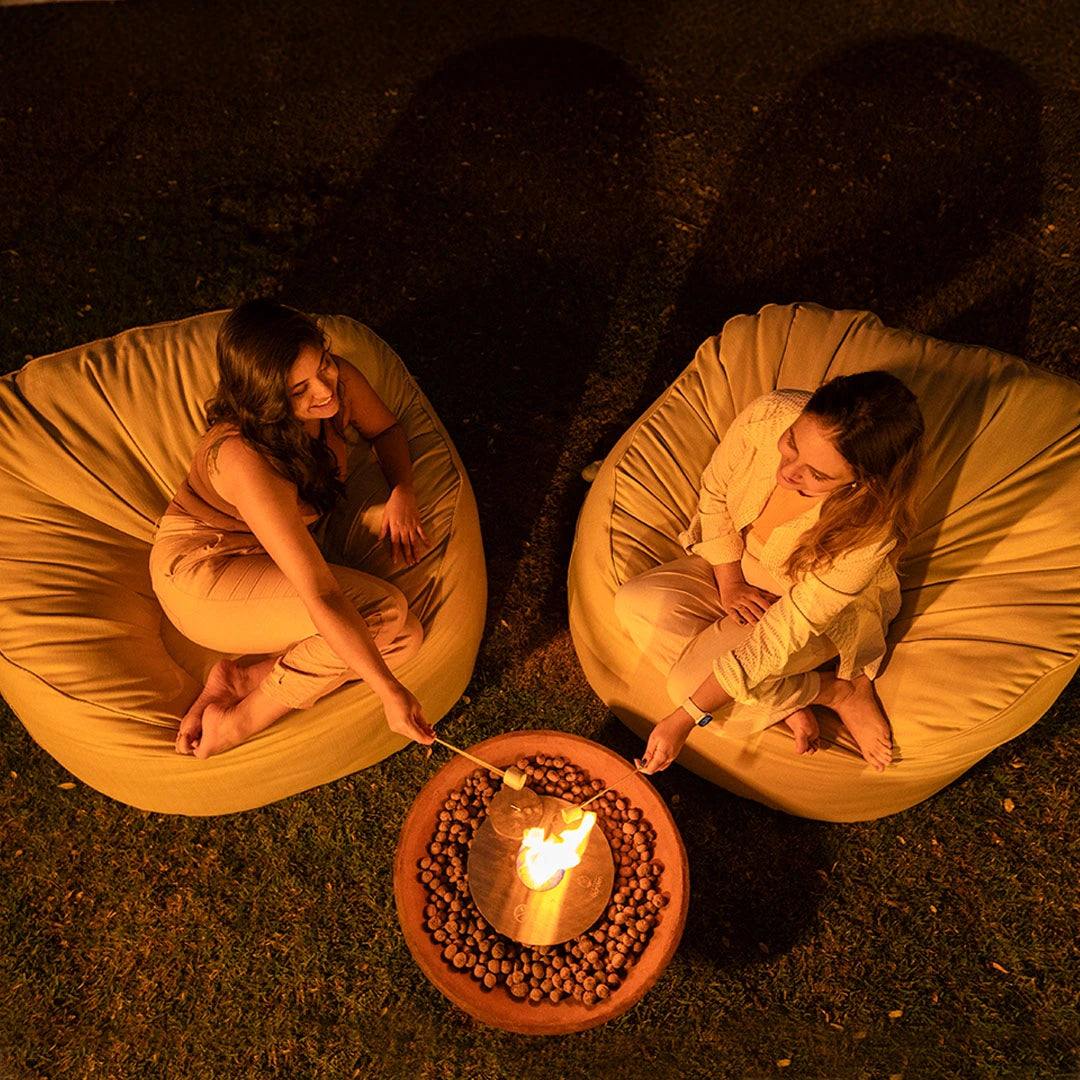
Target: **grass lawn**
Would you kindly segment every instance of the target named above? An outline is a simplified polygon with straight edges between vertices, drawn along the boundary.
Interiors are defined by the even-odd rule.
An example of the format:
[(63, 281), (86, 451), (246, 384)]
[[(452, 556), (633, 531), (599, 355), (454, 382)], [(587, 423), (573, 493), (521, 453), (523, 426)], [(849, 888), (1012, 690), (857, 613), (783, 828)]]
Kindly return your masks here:
[[(402, 354), (457, 442), (477, 492), (490, 570), (488, 626), (472, 685), (440, 729), (457, 746), (517, 728), (565, 728), (633, 756), (639, 747), (585, 683), (567, 632), (565, 576), (584, 465), (598, 457), (725, 318), (775, 300), (873, 309), (888, 324), (1003, 349), (1080, 378), (1080, 69), (1075, 12), (1068, 4), (852, 0), (837, 3), (559, 0), (529, 5), (487, 0), (452, 7), (416, 0), (120, 2), (0, 7), (0, 359), (8, 372), (29, 358), (137, 325), (227, 306), (254, 292), (368, 322)], [(732, 796), (675, 767), (656, 779), (687, 843), (693, 888), (685, 937), (665, 976), (632, 1011), (591, 1032), (537, 1040), (486, 1029), (447, 1003), (413, 964), (394, 916), (391, 871), (398, 829), (412, 798), (444, 758), (409, 749), (362, 773), (242, 816), (185, 820), (126, 808), (75, 782), (33, 743), (6, 706), (0, 722), (0, 1080), (337, 1078), (810, 1077), (832, 1080), (1063, 1078), (1080, 1076), (1080, 842), (1077, 838), (1080, 689), (1075, 680), (1040, 723), (930, 801), (883, 821), (841, 826), (794, 819)]]

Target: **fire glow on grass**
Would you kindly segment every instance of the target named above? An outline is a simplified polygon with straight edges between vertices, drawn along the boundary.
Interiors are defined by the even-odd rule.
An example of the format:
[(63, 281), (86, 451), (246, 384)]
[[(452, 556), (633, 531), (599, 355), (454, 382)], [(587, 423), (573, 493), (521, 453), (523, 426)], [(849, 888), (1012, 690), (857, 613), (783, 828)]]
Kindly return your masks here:
[(532, 827), (525, 830), (516, 862), (516, 869), (519, 879), (529, 888), (535, 891), (545, 891), (558, 885), (567, 870), (579, 864), (596, 818), (594, 813), (586, 812), (578, 825), (546, 837), (543, 828)]

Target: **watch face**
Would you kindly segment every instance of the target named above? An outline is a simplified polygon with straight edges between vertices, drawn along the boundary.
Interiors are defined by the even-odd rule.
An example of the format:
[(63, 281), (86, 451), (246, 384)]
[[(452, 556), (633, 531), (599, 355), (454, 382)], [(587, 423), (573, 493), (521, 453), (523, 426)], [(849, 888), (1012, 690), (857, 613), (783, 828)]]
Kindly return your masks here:
[(702, 727), (706, 725), (711, 722), (713, 718), (711, 714), (706, 714), (696, 721), (696, 725)]

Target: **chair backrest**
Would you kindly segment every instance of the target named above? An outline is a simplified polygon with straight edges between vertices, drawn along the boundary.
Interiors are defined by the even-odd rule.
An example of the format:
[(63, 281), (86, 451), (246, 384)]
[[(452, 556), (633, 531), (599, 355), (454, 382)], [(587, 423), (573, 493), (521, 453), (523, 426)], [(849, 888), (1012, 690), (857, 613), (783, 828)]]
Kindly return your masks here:
[[(633, 539), (626, 549), (626, 577), (673, 555), (671, 540), (684, 527), (696, 504), (702, 471), (731, 419), (755, 398), (779, 386), (811, 390), (835, 375), (881, 367), (895, 373), (916, 393), (926, 424), (921, 530), (905, 557), (906, 584), (924, 583), (930, 558), (946, 573), (967, 573), (991, 561), (1000, 567), (1016, 561), (1063, 568), (1080, 553), (1080, 527), (1066, 496), (1080, 469), (1080, 385), (990, 349), (949, 343), (885, 326), (869, 312), (828, 310), (811, 304), (766, 307), (757, 314), (729, 319), (720, 335), (705, 341), (694, 360), (643, 418), (617, 467), (615, 531)], [(655, 543), (642, 545), (642, 521), (655, 530)]]
[(0, 382), (0, 444), (4, 449), (5, 489), (13, 480), (46, 501), (63, 506), (132, 537), (149, 542), (155, 522), (188, 469), (192, 448), (205, 428), (204, 402), (216, 383), (214, 344), (221, 313), (142, 328), (34, 360)]

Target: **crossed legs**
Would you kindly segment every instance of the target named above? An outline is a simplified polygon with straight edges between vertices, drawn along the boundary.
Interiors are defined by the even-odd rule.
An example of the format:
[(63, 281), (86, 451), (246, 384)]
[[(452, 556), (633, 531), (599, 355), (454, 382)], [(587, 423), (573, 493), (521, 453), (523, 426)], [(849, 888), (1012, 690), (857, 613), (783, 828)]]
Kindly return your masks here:
[[(700, 556), (686, 556), (629, 580), (616, 595), (616, 614), (641, 651), (659, 670), (669, 672), (667, 682), (670, 698), (678, 703), (694, 692), (713, 671), (713, 659), (736, 647), (751, 630), (725, 619), (710, 567)], [(794, 736), (796, 753), (812, 755), (820, 748), (820, 728), (810, 705), (820, 705), (834, 710), (853, 738), (865, 760), (880, 773), (892, 758), (891, 730), (868, 678), (862, 675), (849, 682), (822, 668), (837, 654), (827, 638), (815, 638), (790, 658), (783, 674), (754, 688), (758, 699), (753, 707), (735, 704), (729, 720), (749, 733), (782, 721)], [(755, 560), (744, 557), (743, 572), (748, 582), (779, 593), (780, 588)]]
[[(176, 740), (176, 752), (205, 758), (234, 746), (274, 723), (293, 708), (306, 708), (341, 685), (356, 678), (317, 632), (295, 590), (267, 554), (226, 557), (210, 570), (204, 566), (202, 574), (166, 581), (157, 591), (172, 621), (190, 639), (222, 653), (241, 654), (239, 659), (222, 659), (214, 665), (201, 692), (182, 718)], [(391, 669), (404, 662), (418, 650), (424, 632), (400, 591), (391, 584), (351, 568), (331, 566), (340, 585), (366, 621), (374, 643)]]

